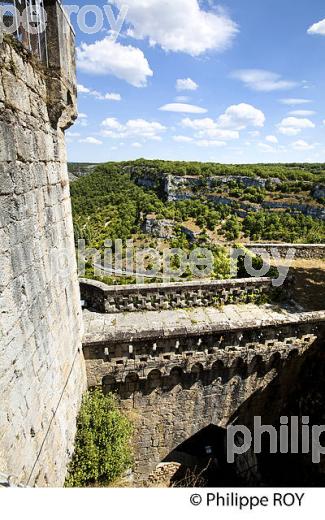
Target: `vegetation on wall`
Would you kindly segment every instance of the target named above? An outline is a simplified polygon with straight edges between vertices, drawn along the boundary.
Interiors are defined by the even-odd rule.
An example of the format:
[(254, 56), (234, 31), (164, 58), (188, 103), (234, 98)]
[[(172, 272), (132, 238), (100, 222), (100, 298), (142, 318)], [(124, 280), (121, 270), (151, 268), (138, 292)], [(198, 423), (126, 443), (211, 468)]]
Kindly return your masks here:
[(77, 432), (75, 440), (75, 451), (69, 467), (65, 485), (69, 487), (79, 487), (99, 485), (103, 486), (111, 483), (132, 466), (132, 458), (130, 444), (132, 429), (130, 422), (118, 409), (115, 396), (112, 394), (104, 395), (101, 390), (97, 389), (86, 393), (83, 399), (77, 422)]

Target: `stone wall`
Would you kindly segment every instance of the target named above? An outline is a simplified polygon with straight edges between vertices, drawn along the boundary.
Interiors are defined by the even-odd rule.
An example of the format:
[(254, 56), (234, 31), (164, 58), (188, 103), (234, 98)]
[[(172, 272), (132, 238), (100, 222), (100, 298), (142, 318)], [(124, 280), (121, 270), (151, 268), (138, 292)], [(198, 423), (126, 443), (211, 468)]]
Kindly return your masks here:
[(142, 284), (123, 286), (109, 286), (99, 281), (80, 279), (81, 298), (85, 301), (85, 306), (93, 309), (99, 312), (116, 313), (125, 311), (130, 312), (144, 310), (151, 310), (209, 306), (210, 305), (221, 305), (229, 303), (246, 303), (257, 300), (263, 296), (269, 296), (272, 292), (273, 287), (271, 278), (250, 278), (246, 279), (182, 282), (154, 284)]
[(325, 260), (325, 244), (308, 244), (270, 243), (251, 243), (249, 244), (244, 244), (246, 249), (263, 249), (270, 253), (273, 249), (277, 250), (279, 254), (283, 257), (285, 257), (289, 250), (295, 249), (295, 258), (308, 259), (321, 259)]
[(158, 463), (162, 461), (183, 442), (210, 424), (225, 427), (231, 418), (242, 405), (265, 388), (293, 358), (302, 356), (324, 332), (325, 312), (295, 313), (262, 323), (258, 320), (247, 319), (246, 324), (232, 321), (227, 324), (206, 325), (205, 329), (194, 324), (190, 327), (168, 330), (155, 330), (153, 325), (149, 338), (132, 331), (132, 336), (111, 331), (102, 342), (84, 343), (84, 348), (89, 386), (102, 386), (105, 392), (114, 390), (120, 398), (121, 408), (130, 414), (135, 425), (134, 445), (135, 449), (135, 477), (137, 481), (145, 480)]
[[(67, 463), (72, 452), (78, 410), (86, 382), (84, 363), (81, 347), (82, 321), (76, 266), (64, 137), (64, 129), (71, 125), (75, 116), (75, 91), (60, 73), (60, 62), (57, 57), (55, 69), (46, 69), (17, 42), (6, 37), (0, 48), (0, 338), (0, 472), (11, 475), (23, 485), (52, 486), (63, 485)], [(50, 43), (59, 57), (63, 42), (53, 39)], [(69, 31), (67, 37), (72, 41), (73, 36)]]

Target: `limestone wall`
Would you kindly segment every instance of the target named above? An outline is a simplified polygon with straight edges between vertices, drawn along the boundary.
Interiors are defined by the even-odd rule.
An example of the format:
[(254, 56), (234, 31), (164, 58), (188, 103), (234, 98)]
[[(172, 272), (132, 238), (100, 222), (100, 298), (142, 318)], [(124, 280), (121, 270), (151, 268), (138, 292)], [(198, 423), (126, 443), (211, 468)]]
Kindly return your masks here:
[(137, 480), (145, 480), (154, 467), (180, 444), (210, 424), (225, 427), (242, 405), (255, 397), (296, 357), (302, 356), (320, 337), (324, 337), (325, 312), (293, 313), (262, 321), (254, 318), (254, 314), (250, 311), (251, 319), (246, 318), (246, 323), (232, 319), (229, 323), (217, 323), (203, 327), (195, 324), (170, 330), (156, 330), (153, 325), (149, 335), (132, 331), (132, 335), (109, 330), (101, 342), (94, 337), (94, 343), (85, 343), (84, 348), (89, 386), (103, 386), (104, 391), (116, 391), (120, 399), (121, 407), (129, 413), (136, 428), (134, 438), (135, 460), (135, 476)]
[(295, 249), (295, 258), (308, 259), (321, 259), (325, 260), (325, 244), (292, 244), (284, 243), (280, 244), (276, 243), (251, 243), (249, 244), (244, 244), (246, 249), (263, 249), (270, 253), (273, 249), (277, 250), (279, 254), (283, 257), (285, 257), (289, 250)]
[(273, 288), (271, 278), (249, 278), (247, 279), (182, 282), (154, 284), (143, 284), (124, 286), (110, 286), (97, 281), (84, 279), (80, 279), (81, 296), (87, 306), (99, 312), (114, 313), (126, 311), (130, 312), (144, 310), (172, 309), (176, 308), (197, 307), (212, 305), (221, 305), (229, 303), (247, 303), (258, 299), (271, 293)]
[(79, 289), (77, 279), (64, 136), (64, 128), (70, 125), (75, 117), (75, 96), (60, 80), (60, 64), (54, 72), (43, 67), (17, 43), (6, 38), (0, 46), (0, 315), (0, 472), (14, 476), (23, 485), (52, 486), (63, 485), (67, 462), (73, 449), (76, 417), (86, 382), (81, 344), (82, 324)]

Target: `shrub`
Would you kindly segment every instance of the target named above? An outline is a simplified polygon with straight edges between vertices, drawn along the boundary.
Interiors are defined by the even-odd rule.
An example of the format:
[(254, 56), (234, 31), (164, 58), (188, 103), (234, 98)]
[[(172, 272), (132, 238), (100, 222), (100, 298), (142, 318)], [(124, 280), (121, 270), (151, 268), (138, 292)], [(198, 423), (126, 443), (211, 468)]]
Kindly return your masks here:
[(98, 484), (105, 485), (110, 483), (116, 479), (131, 466), (132, 462), (130, 447), (130, 439), (132, 431), (131, 425), (127, 418), (118, 410), (115, 396), (112, 394), (104, 395), (101, 390), (97, 389), (86, 393), (83, 399), (77, 422), (77, 432), (75, 442), (75, 451), (69, 466), (65, 486), (70, 487), (81, 487)]

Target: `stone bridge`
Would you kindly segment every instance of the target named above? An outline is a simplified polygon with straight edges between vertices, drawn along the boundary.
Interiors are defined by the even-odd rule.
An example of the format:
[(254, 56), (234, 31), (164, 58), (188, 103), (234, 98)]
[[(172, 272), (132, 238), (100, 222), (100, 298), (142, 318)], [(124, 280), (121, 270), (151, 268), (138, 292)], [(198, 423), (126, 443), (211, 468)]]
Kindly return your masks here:
[[(225, 428), (240, 406), (269, 383), (296, 358), (301, 357), (324, 332), (325, 312), (299, 312), (292, 306), (261, 303), (272, 290), (271, 280), (267, 279), (253, 279), (177, 284), (171, 300), (169, 286), (155, 285), (120, 287), (106, 287), (96, 282), (81, 282), (82, 296), (89, 306), (94, 305), (106, 312), (95, 312), (91, 307), (84, 310), (85, 329), (83, 343), (89, 387), (101, 386), (105, 392), (116, 391), (122, 407), (130, 414), (135, 425), (135, 476), (138, 481), (145, 480), (153, 469), (187, 440), (211, 425)], [(148, 306), (156, 305), (159, 310), (143, 310)], [(212, 291), (217, 303), (212, 307)], [(185, 306), (190, 298), (193, 306)], [(220, 297), (226, 302), (220, 306)]]

